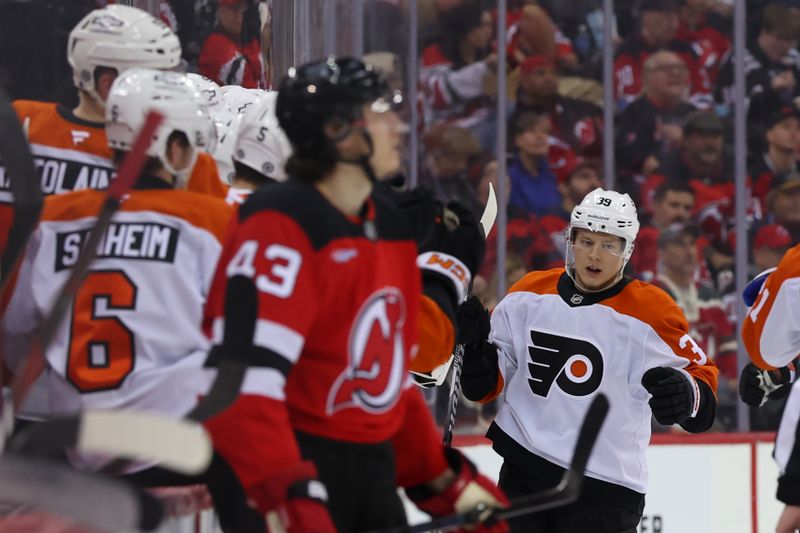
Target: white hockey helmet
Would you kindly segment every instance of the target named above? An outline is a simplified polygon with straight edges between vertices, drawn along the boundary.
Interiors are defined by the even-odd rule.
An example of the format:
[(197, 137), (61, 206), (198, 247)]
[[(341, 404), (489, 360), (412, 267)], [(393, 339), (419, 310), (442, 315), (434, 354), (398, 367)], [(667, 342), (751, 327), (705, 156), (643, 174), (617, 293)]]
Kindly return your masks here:
[(211, 115), (222, 112), (227, 108), (221, 86), (209, 78), (200, 74), (194, 73), (187, 73), (187, 75), (206, 99), (206, 104)]
[(285, 165), (292, 152), (290, 142), (279, 125), (275, 112), (275, 105), (277, 98), (277, 92), (268, 92), (257, 104), (248, 108), (241, 116), (233, 159), (276, 181), (285, 181), (287, 177)]
[(600, 232), (618, 236), (624, 240), (623, 259), (623, 270), (632, 254), (636, 237), (640, 226), (635, 205), (629, 195), (601, 188), (597, 188), (586, 195), (578, 206), (573, 208), (570, 218), (570, 223), (566, 230), (567, 250), (567, 271), (571, 272), (571, 265), (569, 249), (574, 237), (574, 230), (579, 229), (584, 229), (595, 232)]
[(94, 74), (97, 67), (115, 68), (119, 74), (130, 68), (172, 69), (179, 65), (181, 56), (181, 46), (178, 38), (170, 28), (144, 10), (125, 5), (112, 4), (100, 9), (92, 11), (81, 20), (70, 33), (67, 52), (68, 61), (72, 68), (75, 86), (86, 91), (99, 100), (95, 87)]
[[(146, 153), (160, 160), (167, 170), (178, 177), (177, 187), (183, 187), (194, 164), (199, 150), (212, 152), (216, 144), (216, 134), (213, 121), (206, 105), (206, 99), (186, 74), (148, 69), (130, 69), (118, 77), (113, 83), (106, 106), (106, 132), (109, 144), (112, 149), (127, 151), (131, 149), (148, 111), (156, 110), (164, 114), (164, 120), (158, 128)], [(192, 148), (192, 160), (188, 167), (179, 171), (173, 168), (167, 160), (167, 140), (174, 131), (184, 132)]]
[(224, 103), (224, 107), (213, 114), (218, 138), (218, 143), (212, 154), (215, 160), (220, 178), (225, 184), (230, 184), (235, 173), (232, 159), (235, 148), (241, 116), (250, 108), (257, 105), (261, 95), (267, 93), (232, 85), (220, 87)]

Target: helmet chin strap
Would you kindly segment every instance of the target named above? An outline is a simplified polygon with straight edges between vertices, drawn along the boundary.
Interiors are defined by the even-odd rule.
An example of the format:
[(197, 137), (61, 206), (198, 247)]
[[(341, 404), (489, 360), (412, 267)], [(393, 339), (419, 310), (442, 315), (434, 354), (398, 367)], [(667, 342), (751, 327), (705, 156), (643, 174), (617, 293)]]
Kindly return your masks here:
[(370, 162), (370, 159), (374, 151), (374, 146), (370, 134), (363, 128), (360, 127), (356, 130), (361, 133), (365, 140), (368, 146), (368, 151), (360, 157), (350, 159), (339, 156), (338, 160), (344, 163), (352, 164), (360, 167), (368, 177), (370, 183), (375, 183), (377, 178)]

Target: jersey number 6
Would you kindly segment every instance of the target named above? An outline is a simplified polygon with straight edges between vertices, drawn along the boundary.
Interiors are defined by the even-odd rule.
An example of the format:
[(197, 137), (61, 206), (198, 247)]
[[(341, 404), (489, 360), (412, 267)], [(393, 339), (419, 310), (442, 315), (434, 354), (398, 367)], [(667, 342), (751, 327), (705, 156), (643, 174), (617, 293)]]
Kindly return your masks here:
[(117, 388), (134, 367), (135, 349), (133, 332), (112, 312), (123, 310), (135, 310), (138, 289), (126, 274), (121, 270), (91, 271), (74, 297), (67, 369), (67, 379), (83, 393), (113, 389)]

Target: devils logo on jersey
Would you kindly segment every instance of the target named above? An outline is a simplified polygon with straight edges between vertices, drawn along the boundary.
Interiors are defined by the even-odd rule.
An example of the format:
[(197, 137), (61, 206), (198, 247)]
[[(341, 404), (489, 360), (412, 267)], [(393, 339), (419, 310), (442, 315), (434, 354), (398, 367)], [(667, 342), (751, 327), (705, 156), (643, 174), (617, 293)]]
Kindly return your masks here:
[(586, 396), (596, 391), (601, 383), (603, 372), (603, 359), (599, 350), (592, 344), (586, 341), (532, 330), (530, 335), (533, 345), (528, 347), (531, 361), (528, 365), (530, 377), (529, 384), (533, 393), (539, 396), (547, 397), (554, 382), (564, 393), (574, 396)]
[(403, 337), (403, 328), (406, 318), (406, 305), (402, 294), (398, 288), (386, 287), (372, 294), (360, 309), (349, 335), (348, 346), (349, 365), (335, 381), (328, 396), (327, 413), (332, 414), (341, 409), (356, 407), (372, 413), (380, 413), (389, 410), (399, 398), (406, 373), (406, 353)]

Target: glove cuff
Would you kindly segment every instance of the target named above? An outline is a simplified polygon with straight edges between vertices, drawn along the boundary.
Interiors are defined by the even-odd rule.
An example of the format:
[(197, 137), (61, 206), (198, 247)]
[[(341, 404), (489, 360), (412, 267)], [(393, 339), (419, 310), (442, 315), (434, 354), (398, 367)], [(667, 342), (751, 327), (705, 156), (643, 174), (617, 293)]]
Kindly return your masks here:
[[(320, 494), (319, 487), (312, 485), (312, 481), (316, 481), (317, 471), (312, 462), (304, 461), (276, 471), (268, 478), (256, 484), (250, 491), (260, 512), (265, 513), (276, 508), (282, 503), (291, 498), (299, 497), (305, 490), (306, 498), (317, 499)], [(321, 483), (317, 482), (321, 487), (324, 492), (324, 487)]]
[(406, 488), (406, 494), (420, 509), (434, 516), (440, 516), (453, 513), (459, 496), (466, 486), (475, 478), (477, 471), (474, 465), (460, 452), (451, 448), (444, 448), (443, 452), (448, 464), (455, 474), (455, 479), (440, 492), (436, 493), (427, 484)]
[(697, 383), (693, 377), (686, 370), (678, 368), (678, 371), (682, 373), (689, 382), (690, 383), (693, 397), (691, 411), (689, 418), (695, 418), (700, 410), (701, 399), (701, 395), (699, 387)]
[(462, 261), (451, 255), (441, 252), (430, 251), (420, 254), (417, 259), (417, 266), (425, 272), (432, 273), (440, 276), (444, 276), (451, 284), (456, 296), (456, 305), (466, 300), (468, 293), (472, 275), (470, 271)]

